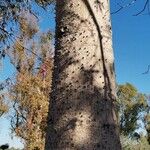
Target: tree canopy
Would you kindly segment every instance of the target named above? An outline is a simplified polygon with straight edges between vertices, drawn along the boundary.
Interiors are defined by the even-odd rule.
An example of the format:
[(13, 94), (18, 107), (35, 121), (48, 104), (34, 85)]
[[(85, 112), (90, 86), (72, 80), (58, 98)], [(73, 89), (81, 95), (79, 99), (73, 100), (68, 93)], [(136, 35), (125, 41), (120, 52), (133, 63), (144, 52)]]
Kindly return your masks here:
[(117, 91), (118, 98), (118, 102), (119, 116), (120, 132), (124, 134), (126, 136), (133, 136), (135, 130), (139, 128), (138, 121), (139, 119), (143, 120), (144, 117), (147, 110), (149, 106), (148, 107), (147, 99), (145, 95), (138, 92), (138, 91), (132, 84), (128, 83), (124, 84), (126, 85), (119, 85), (118, 88), (118, 93)]

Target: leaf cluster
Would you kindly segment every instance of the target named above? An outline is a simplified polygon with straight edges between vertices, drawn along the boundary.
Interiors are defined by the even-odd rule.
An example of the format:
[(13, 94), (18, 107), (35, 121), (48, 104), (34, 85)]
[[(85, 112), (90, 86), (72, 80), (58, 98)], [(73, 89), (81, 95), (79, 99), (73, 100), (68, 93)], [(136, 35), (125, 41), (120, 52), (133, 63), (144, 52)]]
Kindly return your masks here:
[(143, 118), (144, 112), (146, 112), (146, 111), (148, 107), (146, 96), (143, 94), (139, 93), (135, 87), (129, 83), (124, 84), (126, 85), (119, 85), (118, 88), (118, 93), (117, 91), (118, 99), (118, 105), (119, 117), (120, 131), (123, 135), (128, 136), (132, 136), (135, 131), (135, 130), (139, 128), (138, 121), (139, 120)]

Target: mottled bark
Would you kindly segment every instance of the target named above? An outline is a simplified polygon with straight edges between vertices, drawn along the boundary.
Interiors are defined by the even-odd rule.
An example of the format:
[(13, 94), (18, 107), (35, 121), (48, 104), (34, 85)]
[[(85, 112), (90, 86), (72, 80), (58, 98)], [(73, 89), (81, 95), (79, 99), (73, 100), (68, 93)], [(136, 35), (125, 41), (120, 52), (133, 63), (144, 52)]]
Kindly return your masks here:
[(45, 149), (48, 150), (121, 150), (117, 121), (114, 109), (115, 95), (115, 84), (114, 63), (114, 59), (112, 45), (112, 39), (110, 18), (109, 5), (108, 0), (101, 0), (97, 1), (91, 0), (57, 0), (56, 5), (56, 42), (54, 62), (54, 66), (53, 79), (50, 108), (49, 109), (48, 126)]

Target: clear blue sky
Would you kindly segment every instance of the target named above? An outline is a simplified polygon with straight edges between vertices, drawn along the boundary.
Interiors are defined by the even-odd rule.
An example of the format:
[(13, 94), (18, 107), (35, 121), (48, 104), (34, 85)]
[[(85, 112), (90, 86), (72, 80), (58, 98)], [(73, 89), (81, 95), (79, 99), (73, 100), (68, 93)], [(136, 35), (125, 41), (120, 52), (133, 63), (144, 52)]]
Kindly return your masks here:
[[(150, 15), (142, 15), (135, 17), (133, 15), (143, 8), (143, 0), (139, 0), (137, 3), (129, 8), (127, 8), (114, 15), (112, 15), (113, 35), (113, 43), (115, 54), (116, 72), (117, 82), (121, 84), (127, 82), (129, 82), (136, 86), (139, 91), (148, 94), (150, 94), (150, 73), (146, 75), (142, 75), (143, 72), (147, 70), (147, 67), (150, 63)], [(9, 143), (12, 145), (10, 146), (20, 147), (21, 145), (16, 139), (12, 140), (10, 139), (9, 134), (9, 123), (8, 118), (0, 118), (0, 144)], [(40, 9), (41, 20), (40, 23), (41, 29), (44, 31), (48, 29), (49, 28), (53, 30), (54, 31), (55, 22), (54, 21), (54, 16), (55, 15), (50, 12), (47, 13)], [(9, 63), (8, 59), (6, 59), (4, 63), (4, 67), (2, 71), (0, 71), (0, 81), (2, 81), (7, 77), (11, 76), (13, 72), (12, 66)], [(129, 2), (129, 0), (111, 0), (111, 10), (115, 10), (119, 7), (115, 4), (118, 2), (122, 2), (122, 5), (125, 2)]]
[[(114, 15), (112, 15), (113, 35), (113, 42), (115, 54), (116, 68), (117, 81), (120, 83), (129, 82), (136, 86), (139, 90), (140, 91), (145, 93), (150, 94), (150, 73), (146, 75), (142, 75), (143, 72), (147, 70), (148, 67), (147, 67), (150, 63), (150, 15), (144, 14), (136, 17), (132, 15), (136, 14), (139, 10), (143, 9), (144, 3), (143, 5), (143, 0), (139, 0), (139, 1), (129, 8), (125, 9)], [(112, 10), (116, 10), (117, 6), (115, 2), (120, 0), (112, 0), (111, 6)], [(130, 0), (127, 0), (123, 2), (126, 2)]]

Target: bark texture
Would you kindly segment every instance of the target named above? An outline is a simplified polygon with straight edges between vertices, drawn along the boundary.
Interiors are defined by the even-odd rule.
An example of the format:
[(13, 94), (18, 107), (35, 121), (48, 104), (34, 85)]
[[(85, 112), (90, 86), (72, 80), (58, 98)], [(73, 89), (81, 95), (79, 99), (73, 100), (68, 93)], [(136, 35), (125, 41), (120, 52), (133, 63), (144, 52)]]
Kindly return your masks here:
[(48, 125), (45, 150), (121, 150), (117, 121), (114, 109), (115, 95), (115, 84), (114, 63), (114, 59), (112, 45), (112, 38), (109, 7), (109, 0), (58, 0), (56, 2), (56, 40), (53, 77), (52, 91), (49, 110)]

